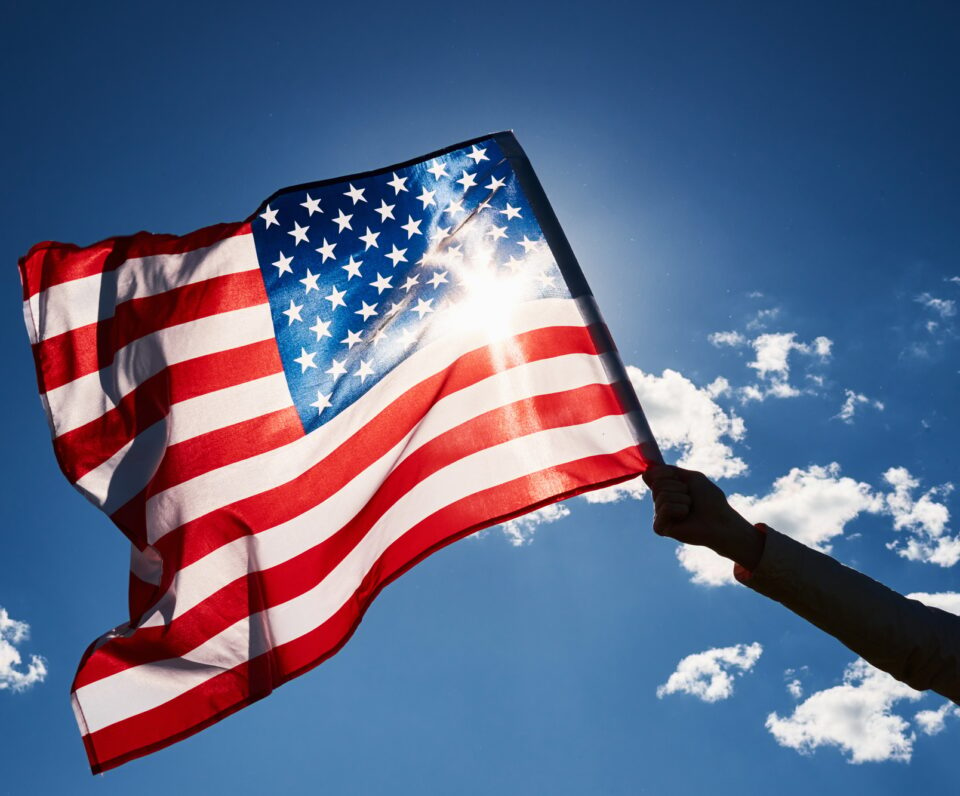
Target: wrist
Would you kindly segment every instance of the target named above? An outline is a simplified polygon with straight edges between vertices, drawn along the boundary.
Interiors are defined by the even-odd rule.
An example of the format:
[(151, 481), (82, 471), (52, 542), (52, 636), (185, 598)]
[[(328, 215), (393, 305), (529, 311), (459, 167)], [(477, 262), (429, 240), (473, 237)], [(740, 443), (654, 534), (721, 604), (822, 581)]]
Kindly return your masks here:
[(752, 571), (758, 566), (763, 553), (765, 537), (757, 528), (735, 511), (731, 509), (729, 515), (724, 518), (719, 536), (718, 544), (714, 549), (718, 554), (731, 560), (747, 570)]

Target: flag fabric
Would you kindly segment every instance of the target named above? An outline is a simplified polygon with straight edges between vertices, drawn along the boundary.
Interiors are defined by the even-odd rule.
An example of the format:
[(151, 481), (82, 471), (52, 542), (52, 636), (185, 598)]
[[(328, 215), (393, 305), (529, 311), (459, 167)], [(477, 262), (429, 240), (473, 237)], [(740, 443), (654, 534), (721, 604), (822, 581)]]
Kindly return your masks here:
[(384, 586), (433, 551), (472, 532), (572, 495), (634, 477), (660, 455), (581, 272), (528, 161), (512, 133), (498, 133), (382, 170), (283, 189), (244, 222), (214, 226), (181, 237), (140, 233), (83, 247), (49, 242), (36, 245), (20, 262), (25, 317), (58, 461), (67, 478), (124, 532), (131, 546), (130, 619), (92, 643), (82, 660), (73, 686), (73, 706), (93, 772), (103, 771), (188, 736), (261, 697), (335, 653), (356, 629), (367, 607)]

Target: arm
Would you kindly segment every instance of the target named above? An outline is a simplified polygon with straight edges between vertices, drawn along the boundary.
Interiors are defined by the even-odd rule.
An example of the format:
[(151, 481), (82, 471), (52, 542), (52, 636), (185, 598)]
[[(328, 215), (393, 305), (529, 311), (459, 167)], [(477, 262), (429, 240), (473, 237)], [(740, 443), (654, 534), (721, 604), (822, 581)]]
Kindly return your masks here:
[(907, 598), (831, 558), (773, 530), (760, 531), (729, 506), (722, 491), (700, 473), (664, 466), (650, 469), (643, 478), (653, 491), (655, 504), (654, 531), (685, 543), (704, 545), (736, 563), (735, 575), (750, 588), (775, 600), (833, 636), (873, 665), (918, 690), (931, 689), (960, 704), (960, 617)]

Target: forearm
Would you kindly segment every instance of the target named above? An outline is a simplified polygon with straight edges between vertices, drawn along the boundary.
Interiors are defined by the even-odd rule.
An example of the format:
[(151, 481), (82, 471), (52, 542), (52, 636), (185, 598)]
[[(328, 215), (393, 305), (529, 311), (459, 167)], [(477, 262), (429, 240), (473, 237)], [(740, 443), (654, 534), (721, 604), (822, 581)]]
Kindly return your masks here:
[(907, 598), (828, 556), (813, 550), (771, 529), (767, 536), (762, 556), (750, 575), (741, 578), (747, 586), (777, 601), (831, 635), (876, 667), (919, 690), (931, 689), (960, 704), (960, 618)]

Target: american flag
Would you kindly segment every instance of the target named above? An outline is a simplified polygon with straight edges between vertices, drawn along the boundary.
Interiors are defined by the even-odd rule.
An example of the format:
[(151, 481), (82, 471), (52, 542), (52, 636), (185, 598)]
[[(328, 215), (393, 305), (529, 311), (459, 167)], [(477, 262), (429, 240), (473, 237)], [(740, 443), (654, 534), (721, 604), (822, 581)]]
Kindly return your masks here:
[(527, 159), (511, 133), (498, 133), (382, 170), (285, 189), (272, 196), (246, 222), (213, 226), (182, 237), (141, 233), (86, 246), (40, 243), (20, 261), (25, 315), (58, 461), (70, 481), (113, 520), (131, 542), (130, 619), (94, 642), (83, 657), (73, 687), (73, 705), (93, 771), (104, 771), (199, 731), (329, 657), (346, 642), (379, 590), (431, 552), (472, 532), (574, 494), (634, 477), (660, 455), (578, 266)]

